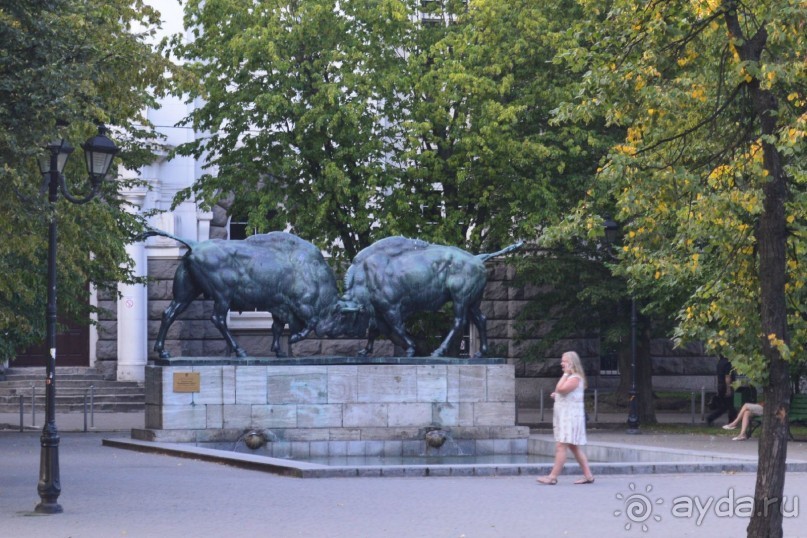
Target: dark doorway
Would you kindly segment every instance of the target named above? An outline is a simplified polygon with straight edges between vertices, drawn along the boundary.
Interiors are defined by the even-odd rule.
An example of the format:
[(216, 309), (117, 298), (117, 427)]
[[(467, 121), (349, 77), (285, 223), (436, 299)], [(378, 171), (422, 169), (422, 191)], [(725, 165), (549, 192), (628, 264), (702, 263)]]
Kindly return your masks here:
[[(57, 334), (57, 346), (56, 367), (70, 366), (89, 367), (89, 325), (67, 324), (67, 331)], [(45, 367), (48, 355), (48, 351), (44, 342), (42, 344), (32, 347), (17, 355), (16, 359), (9, 365), (12, 367)]]

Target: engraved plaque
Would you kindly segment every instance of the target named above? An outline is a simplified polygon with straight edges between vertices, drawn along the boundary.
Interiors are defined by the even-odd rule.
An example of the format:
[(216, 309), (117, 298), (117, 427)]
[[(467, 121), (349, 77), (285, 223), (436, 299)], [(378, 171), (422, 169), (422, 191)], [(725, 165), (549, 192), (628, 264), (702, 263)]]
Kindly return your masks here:
[(176, 393), (187, 393), (200, 392), (200, 372), (175, 372), (173, 375), (173, 391)]

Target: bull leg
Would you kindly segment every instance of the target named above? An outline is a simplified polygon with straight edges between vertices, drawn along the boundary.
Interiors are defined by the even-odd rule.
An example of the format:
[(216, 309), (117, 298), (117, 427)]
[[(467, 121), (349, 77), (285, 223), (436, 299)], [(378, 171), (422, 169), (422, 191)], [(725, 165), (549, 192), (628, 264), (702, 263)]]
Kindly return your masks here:
[(183, 302), (173, 300), (163, 313), (161, 323), (155, 343), (154, 350), (158, 354), (161, 359), (170, 358), (170, 353), (164, 350), (164, 345), (167, 332), (170, 327), (175, 320), (189, 305), (191, 301)]
[(406, 332), (402, 318), (399, 312), (396, 310), (388, 313), (384, 318), (385, 321), (389, 330), (389, 334), (396, 336), (402, 340), (406, 345), (406, 353), (407, 357), (411, 357), (415, 356), (416, 350), (416, 346), (415, 342), (410, 335)]
[(201, 292), (194, 284), (185, 265), (184, 259), (177, 268), (172, 285), (173, 300), (168, 307), (163, 311), (161, 323), (155, 343), (154, 350), (160, 358), (170, 358), (170, 354), (164, 350), (164, 345), (168, 330), (177, 317), (186, 309)]
[(214, 311), (211, 317), (211, 320), (218, 329), (224, 338), (239, 358), (243, 358), (247, 356), (247, 354), (237, 343), (227, 327), (226, 320), (226, 315), (229, 308), (224, 304), (217, 303), (214, 304)]
[(473, 357), (482, 357), (486, 355), (488, 351), (488, 344), (486, 332), (486, 318), (482, 313), (478, 305), (474, 305), (469, 311), (471, 320), (478, 330), (480, 339), (480, 349)]
[(305, 326), (301, 320), (295, 316), (292, 316), (289, 322), (289, 329), (291, 334), (289, 339), (288, 352), (288, 356), (293, 357), (294, 355), (292, 351), (292, 344), (305, 338), (311, 330), (309, 327)]
[(281, 349), (280, 340), (282, 336), (282, 332), (286, 322), (282, 320), (276, 316), (273, 316), (272, 332), (273, 338), (270, 350), (275, 353), (277, 357), (284, 357), (286, 353), (283, 353)]
[(370, 327), (368, 330), (368, 340), (365, 348), (357, 353), (359, 357), (365, 357), (371, 355), (373, 351), (374, 342), (380, 334), (380, 330), (376, 327)]
[(458, 305), (455, 301), (454, 312), (454, 323), (447, 336), (441, 344), (432, 354), (432, 356), (444, 356), (448, 350), (450, 345), (456, 336), (461, 333), (465, 326), (466, 322), (465, 309), (464, 305)]
[[(291, 335), (289, 341), (290, 344), (298, 342), (306, 338), (315, 328), (318, 321), (318, 317), (311, 306), (291, 305), (292, 313), (292, 318), (294, 321), (294, 328), (290, 322), (290, 331)], [(303, 320), (308, 320), (307, 322)]]
[(290, 337), (290, 343), (295, 343), (300, 341), (304, 339), (309, 335), (313, 328), (314, 327), (308, 326), (302, 326), (301, 330), (297, 331), (298, 332), (292, 331), (291, 326), (289, 330), (293, 333)]

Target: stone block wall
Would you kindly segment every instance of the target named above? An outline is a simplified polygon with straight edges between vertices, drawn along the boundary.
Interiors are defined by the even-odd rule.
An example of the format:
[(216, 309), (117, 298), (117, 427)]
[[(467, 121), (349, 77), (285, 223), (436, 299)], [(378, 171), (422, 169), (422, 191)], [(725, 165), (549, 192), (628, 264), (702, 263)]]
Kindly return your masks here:
[[(446, 430), (465, 454), (525, 453), (528, 429), (515, 426), (515, 387), (513, 366), (508, 364), (405, 364), (340, 364), (338, 359), (324, 360), (325, 364), (277, 365), (271, 359), (252, 360), (247, 364), (213, 358), (205, 358), (170, 366), (171, 359), (146, 366), (146, 428), (134, 435), (141, 439), (195, 443), (234, 441), (250, 429), (265, 432), (280, 457), (287, 457), (286, 451), (312, 451), (312, 443), (323, 449), (333, 442), (350, 442), (352, 455), (418, 455), (424, 451), (424, 434), (433, 429)], [(199, 392), (173, 392), (173, 375), (189, 372), (199, 372)], [(330, 449), (338, 456), (343, 445), (333, 444)]]

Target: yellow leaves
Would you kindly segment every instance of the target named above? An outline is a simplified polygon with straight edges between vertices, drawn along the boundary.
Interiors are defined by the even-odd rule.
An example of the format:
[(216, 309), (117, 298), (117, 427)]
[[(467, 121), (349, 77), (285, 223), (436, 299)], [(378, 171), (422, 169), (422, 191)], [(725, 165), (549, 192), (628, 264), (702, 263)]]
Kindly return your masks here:
[(641, 125), (636, 125), (628, 128), (626, 137), (627, 141), (633, 145), (642, 140), (644, 130)]
[(659, 280), (661, 278), (662, 274), (662, 272), (658, 270), (656, 270), (654, 274), (654, 278), (655, 280)]
[(694, 59), (698, 58), (699, 54), (694, 50), (690, 49), (685, 56), (678, 58), (676, 62), (678, 66), (683, 68), (693, 61)]
[(706, 102), (707, 98), (705, 91), (703, 86), (693, 85), (690, 94), (692, 98), (701, 102)]
[(636, 153), (636, 149), (634, 146), (625, 144), (619, 144), (614, 147), (615, 151), (622, 154), (630, 156), (634, 156)]
[(794, 91), (787, 96), (787, 100), (794, 104), (795, 106), (800, 107), (804, 107), (807, 102), (802, 95)]
[(699, 253), (695, 253), (691, 255), (691, 266), (693, 270), (697, 269), (699, 264), (699, 260), (700, 256)]
[(705, 18), (710, 15), (714, 13), (718, 8), (720, 6), (721, 0), (691, 0), (691, 4), (693, 9), (699, 18)]
[(776, 348), (784, 360), (789, 360), (791, 355), (790, 350), (786, 343), (783, 339), (778, 338), (775, 333), (771, 333), (767, 335), (768, 342), (772, 347)]
[(724, 187), (725, 188), (733, 188), (735, 184), (734, 175), (734, 167), (727, 165), (719, 165), (712, 170), (707, 177), (707, 180), (710, 186), (714, 188)]
[(796, 145), (799, 141), (807, 136), (807, 131), (793, 127), (792, 127), (787, 130), (786, 135), (786, 141), (792, 145)]

